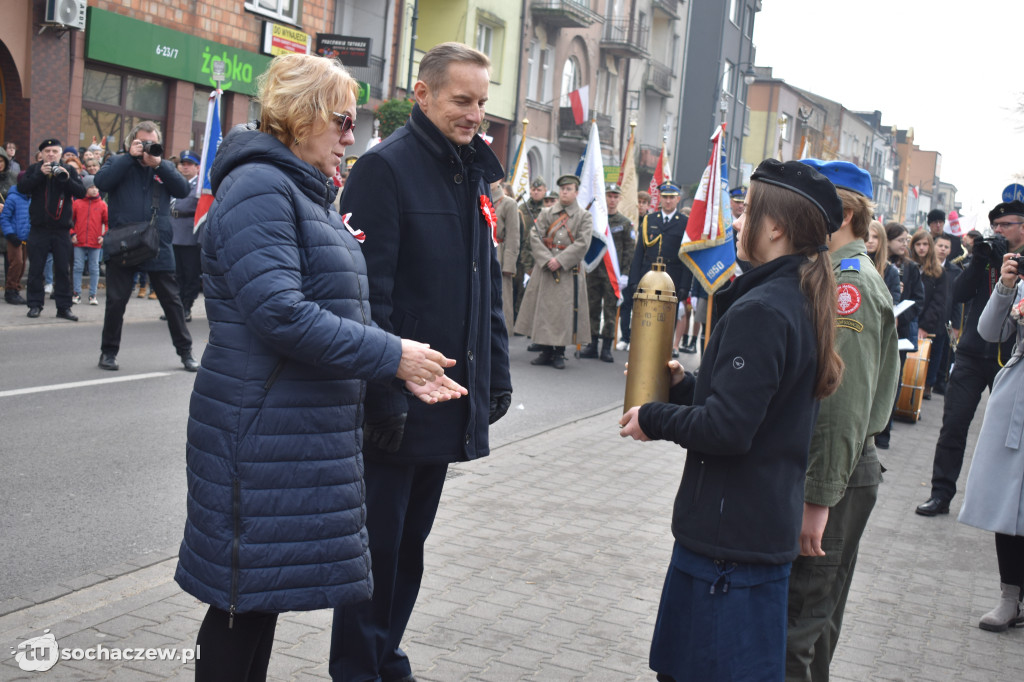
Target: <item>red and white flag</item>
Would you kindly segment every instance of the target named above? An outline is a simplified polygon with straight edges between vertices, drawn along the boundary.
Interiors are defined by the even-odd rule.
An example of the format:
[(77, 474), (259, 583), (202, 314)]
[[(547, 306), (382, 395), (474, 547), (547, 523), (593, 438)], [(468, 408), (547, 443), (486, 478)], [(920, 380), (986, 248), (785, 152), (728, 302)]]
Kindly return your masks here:
[(581, 125), (589, 118), (589, 86), (585, 85), (580, 88), (569, 93), (568, 96), (573, 113), (575, 125)]
[[(665, 145), (664, 141), (661, 150), (656, 167), (649, 186), (648, 193), (650, 197), (649, 211), (653, 213), (658, 211), (660, 206), (660, 194), (659, 187), (670, 178), (666, 176), (665, 161)], [(641, 221), (644, 216), (640, 216)]]

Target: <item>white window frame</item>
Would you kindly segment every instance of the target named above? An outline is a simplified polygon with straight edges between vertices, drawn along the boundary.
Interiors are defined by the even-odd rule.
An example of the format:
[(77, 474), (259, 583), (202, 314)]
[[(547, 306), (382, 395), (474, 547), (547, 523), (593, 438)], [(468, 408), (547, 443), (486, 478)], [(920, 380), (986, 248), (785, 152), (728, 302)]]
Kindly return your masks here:
[(244, 0), (244, 10), (269, 18), (298, 26), (301, 22), (302, 0)]

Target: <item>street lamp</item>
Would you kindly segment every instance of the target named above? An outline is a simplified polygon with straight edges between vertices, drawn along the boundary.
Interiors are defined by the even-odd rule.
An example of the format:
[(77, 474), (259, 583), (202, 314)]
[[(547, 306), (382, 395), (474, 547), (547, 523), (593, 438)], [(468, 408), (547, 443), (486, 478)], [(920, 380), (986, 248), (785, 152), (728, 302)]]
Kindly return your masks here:
[(754, 83), (757, 78), (757, 74), (755, 71), (752, 63), (746, 62), (748, 63), (741, 63), (740, 66), (746, 65), (746, 69), (743, 73), (743, 79), (745, 84), (749, 86)]

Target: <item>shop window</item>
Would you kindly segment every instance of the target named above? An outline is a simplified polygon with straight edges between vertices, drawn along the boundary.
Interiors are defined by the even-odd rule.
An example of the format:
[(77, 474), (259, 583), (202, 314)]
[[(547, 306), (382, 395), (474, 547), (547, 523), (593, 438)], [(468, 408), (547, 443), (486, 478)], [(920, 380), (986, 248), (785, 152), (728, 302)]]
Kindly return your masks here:
[(273, 19), (296, 25), (301, 24), (301, 10), (302, 0), (244, 0), (244, 6), (245, 10)]
[(108, 151), (115, 153), (122, 149), (125, 137), (139, 121), (152, 120), (158, 123), (162, 131), (166, 129), (166, 118), (168, 94), (167, 84), (162, 81), (126, 73), (87, 68), (84, 73), (81, 130), (79, 137), (79, 146), (87, 146), (95, 142), (104, 146)]

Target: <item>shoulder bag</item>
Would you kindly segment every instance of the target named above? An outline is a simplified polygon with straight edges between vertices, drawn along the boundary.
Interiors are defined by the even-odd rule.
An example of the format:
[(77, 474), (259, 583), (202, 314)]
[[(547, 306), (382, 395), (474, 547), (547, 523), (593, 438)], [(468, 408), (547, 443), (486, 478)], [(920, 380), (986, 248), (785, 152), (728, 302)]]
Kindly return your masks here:
[(157, 216), (159, 199), (157, 193), (151, 189), (152, 209), (149, 221), (128, 223), (117, 228), (109, 230), (104, 237), (103, 252), (106, 259), (121, 267), (130, 268), (138, 265), (157, 256), (159, 252), (160, 239), (157, 223)]

